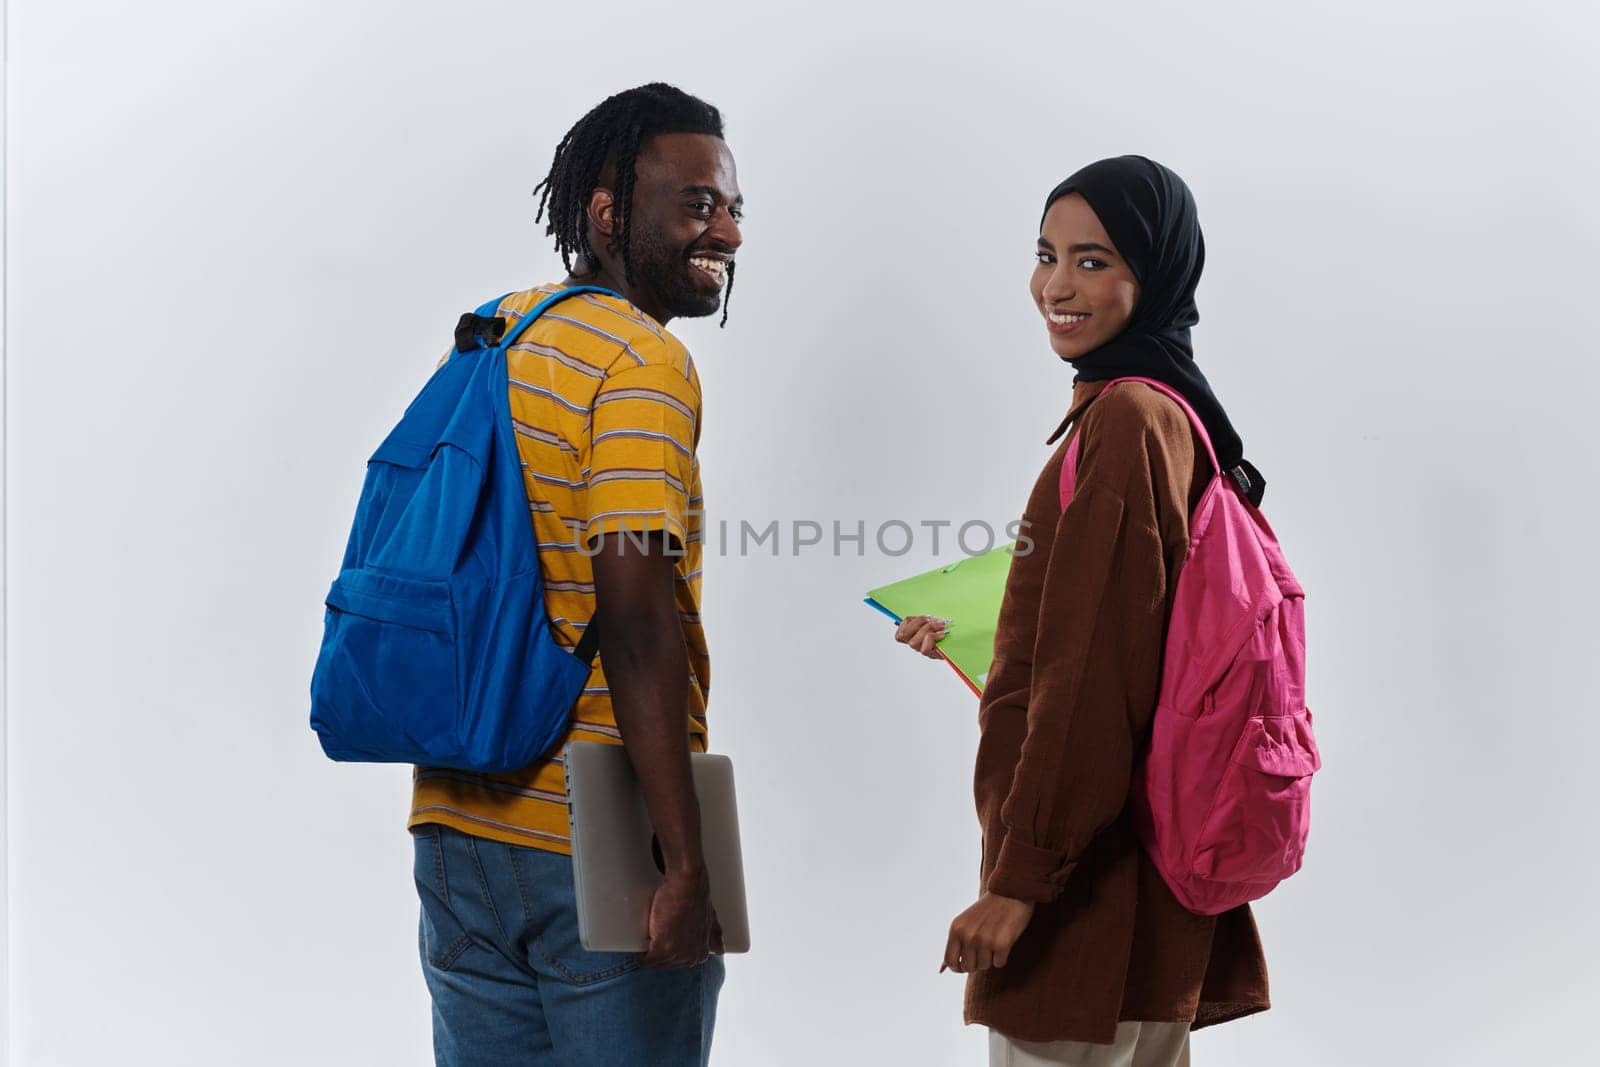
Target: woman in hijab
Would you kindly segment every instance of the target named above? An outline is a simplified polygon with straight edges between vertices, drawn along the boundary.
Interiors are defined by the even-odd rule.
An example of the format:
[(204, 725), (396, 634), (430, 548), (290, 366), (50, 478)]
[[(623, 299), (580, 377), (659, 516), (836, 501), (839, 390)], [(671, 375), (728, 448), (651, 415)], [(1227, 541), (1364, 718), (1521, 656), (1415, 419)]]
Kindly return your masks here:
[[(1013, 558), (997, 629), (994, 659), (982, 697), (975, 791), (984, 836), (982, 896), (952, 922), (943, 966), (968, 975), (965, 1018), (991, 1028), (991, 1065), (1067, 1064), (1154, 1067), (1189, 1063), (1189, 1030), (1267, 1009), (1267, 977), (1249, 906), (1212, 917), (1190, 913), (1178, 903), (1136, 839), (1129, 813), (1130, 780), (1156, 706), (1169, 601), (1188, 548), (1188, 519), (1212, 473), (1182, 407), (1156, 389), (1133, 382), (1105, 391), (1111, 379), (1140, 375), (1179, 391), (1202, 418), (1224, 467), (1254, 503), (1265, 487), (1194, 357), (1190, 337), (1205, 252), (1193, 196), (1177, 174), (1142, 156), (1122, 156), (1086, 166), (1056, 187), (1046, 201), (1030, 289), (1054, 352), (1076, 372), (1070, 410), (1047, 444), (1064, 437), (1040, 474), (1023, 514), (1035, 548)], [(944, 622), (917, 615), (898, 627), (897, 639), (930, 656)], [(1062, 461), (1074, 436), (1078, 443), (1076, 483), (1069, 507), (1060, 508)]]

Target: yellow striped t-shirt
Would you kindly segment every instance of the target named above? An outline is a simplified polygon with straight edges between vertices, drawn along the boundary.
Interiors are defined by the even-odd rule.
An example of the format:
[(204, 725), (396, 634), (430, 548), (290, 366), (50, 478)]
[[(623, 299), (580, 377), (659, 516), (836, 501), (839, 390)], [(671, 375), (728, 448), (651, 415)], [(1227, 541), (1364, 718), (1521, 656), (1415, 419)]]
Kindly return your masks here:
[[(696, 454), (701, 418), (701, 387), (690, 355), (678, 339), (626, 300), (585, 293), (553, 305), (508, 351), (510, 408), (542, 567), (547, 612), (557, 639), (573, 647), (595, 611), (594, 578), (588, 539), (600, 533), (666, 531), (676, 539), (683, 553), (675, 560), (677, 605), (690, 666), (688, 702), (692, 749), (704, 752), (709, 662), (699, 612), (702, 546), (700, 477)], [(569, 740), (621, 743), (602, 664), (597, 659), (568, 731), (549, 759), (512, 774), (485, 774), (430, 767), (416, 767), (409, 827), (439, 822), (476, 836), (563, 853), (571, 853), (561, 752)], [(512, 327), (530, 307), (563, 286), (548, 285), (504, 297), (497, 313)]]

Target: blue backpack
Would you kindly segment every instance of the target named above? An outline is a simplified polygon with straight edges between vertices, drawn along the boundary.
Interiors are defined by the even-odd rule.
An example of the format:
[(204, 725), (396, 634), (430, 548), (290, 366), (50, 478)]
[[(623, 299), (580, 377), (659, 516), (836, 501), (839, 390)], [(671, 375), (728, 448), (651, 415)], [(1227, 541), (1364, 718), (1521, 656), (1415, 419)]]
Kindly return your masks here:
[(311, 683), (311, 724), (333, 760), (411, 763), (487, 772), (518, 770), (539, 760), (559, 741), (592, 667), (599, 628), (593, 619), (575, 651), (556, 643), (547, 620), (539, 556), (510, 415), (506, 350), (547, 308), (584, 291), (616, 296), (608, 290), (585, 286), (566, 289), (538, 303), (504, 337), (505, 320), (494, 317), (500, 300), (485, 304), (457, 326), (456, 345), (370, 459), (340, 573), (327, 594), (324, 636)]

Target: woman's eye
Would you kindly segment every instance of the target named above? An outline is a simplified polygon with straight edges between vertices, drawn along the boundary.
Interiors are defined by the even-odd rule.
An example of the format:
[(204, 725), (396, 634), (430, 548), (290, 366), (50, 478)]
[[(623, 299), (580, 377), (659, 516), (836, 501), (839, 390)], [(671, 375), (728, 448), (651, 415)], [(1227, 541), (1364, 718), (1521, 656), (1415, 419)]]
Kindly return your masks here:
[(1090, 257), (1085, 257), (1079, 260), (1079, 266), (1084, 269), (1094, 271), (1102, 269), (1106, 266), (1105, 262), (1096, 258)]
[(1035, 252), (1035, 258), (1038, 263), (1042, 265), (1049, 265), (1055, 262), (1054, 256), (1048, 252), (1040, 251)]

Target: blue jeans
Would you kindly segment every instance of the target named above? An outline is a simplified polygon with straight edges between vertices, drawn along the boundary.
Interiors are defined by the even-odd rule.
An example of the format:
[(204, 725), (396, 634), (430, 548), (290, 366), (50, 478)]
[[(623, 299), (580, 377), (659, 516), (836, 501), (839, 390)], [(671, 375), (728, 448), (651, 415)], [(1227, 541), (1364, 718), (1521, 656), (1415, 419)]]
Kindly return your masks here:
[(571, 861), (567, 856), (474, 837), (434, 823), (414, 829), (415, 880), (421, 901), (420, 954), (432, 1001), (435, 1058), (440, 1067), (496, 1067), (525, 1064), (540, 1067), (703, 1067), (708, 1063), (717, 998), (724, 978), (723, 962), (717, 955), (690, 969), (641, 968), (635, 953), (591, 952), (580, 946)]

